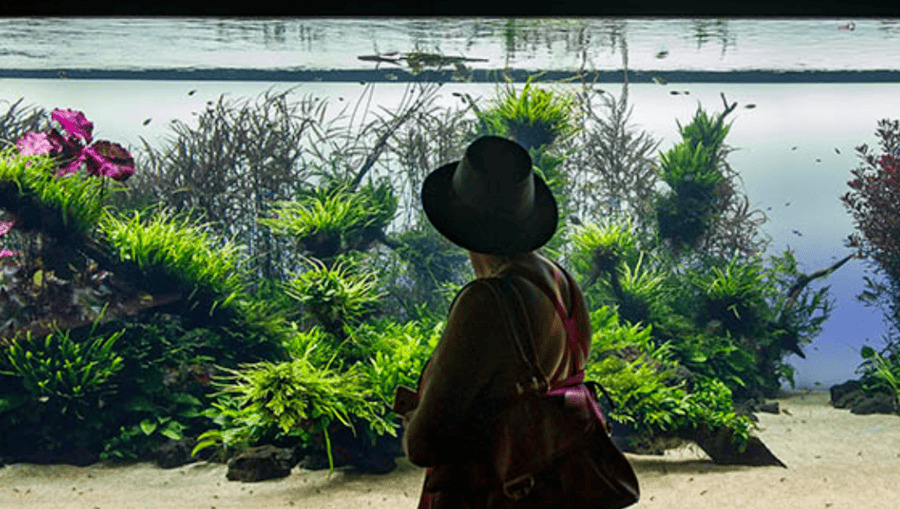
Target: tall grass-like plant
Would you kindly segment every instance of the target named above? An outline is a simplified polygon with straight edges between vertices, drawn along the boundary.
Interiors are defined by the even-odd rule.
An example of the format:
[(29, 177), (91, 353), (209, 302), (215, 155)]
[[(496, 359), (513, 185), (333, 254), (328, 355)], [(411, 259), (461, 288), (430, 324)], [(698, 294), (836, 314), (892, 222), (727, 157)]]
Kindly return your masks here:
[[(38, 106), (23, 106), (24, 97), (19, 99), (11, 103), (5, 100), (1, 101), (8, 105), (7, 109), (0, 117), (0, 145), (7, 145), (12, 146), (28, 132), (46, 131), (49, 127), (46, 110)], [(0, 147), (1, 150), (7, 147)]]

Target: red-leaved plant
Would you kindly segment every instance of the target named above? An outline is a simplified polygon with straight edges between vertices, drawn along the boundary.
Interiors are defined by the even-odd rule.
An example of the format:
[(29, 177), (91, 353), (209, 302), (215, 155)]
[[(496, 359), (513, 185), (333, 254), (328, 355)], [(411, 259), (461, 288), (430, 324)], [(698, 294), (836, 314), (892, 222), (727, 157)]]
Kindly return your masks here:
[(50, 116), (61, 125), (64, 135), (54, 128), (47, 133), (27, 132), (16, 144), (22, 155), (48, 155), (61, 161), (57, 175), (62, 176), (74, 172), (84, 165), (88, 175), (109, 177), (115, 180), (122, 182), (135, 173), (133, 157), (122, 145), (105, 140), (99, 140), (93, 143), (93, 123), (87, 120), (82, 112), (73, 110), (54, 109)]
[(851, 171), (854, 179), (847, 183), (851, 189), (840, 198), (852, 215), (857, 232), (851, 235), (847, 242), (849, 246), (859, 249), (861, 255), (873, 259), (893, 283), (900, 284), (900, 177), (897, 172), (900, 167), (900, 121), (892, 121), (886, 119), (880, 121), (876, 133), (880, 140), (880, 153), (873, 153), (865, 143), (855, 149), (862, 160), (861, 166)]

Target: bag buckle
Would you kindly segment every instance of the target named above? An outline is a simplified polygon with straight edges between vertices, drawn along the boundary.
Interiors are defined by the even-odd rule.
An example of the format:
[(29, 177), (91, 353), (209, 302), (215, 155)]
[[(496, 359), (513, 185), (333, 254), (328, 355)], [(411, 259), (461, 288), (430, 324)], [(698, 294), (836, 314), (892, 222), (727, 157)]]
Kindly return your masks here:
[(529, 474), (512, 480), (508, 481), (503, 484), (503, 493), (512, 500), (517, 501), (527, 496), (533, 488), (535, 484), (535, 478)]

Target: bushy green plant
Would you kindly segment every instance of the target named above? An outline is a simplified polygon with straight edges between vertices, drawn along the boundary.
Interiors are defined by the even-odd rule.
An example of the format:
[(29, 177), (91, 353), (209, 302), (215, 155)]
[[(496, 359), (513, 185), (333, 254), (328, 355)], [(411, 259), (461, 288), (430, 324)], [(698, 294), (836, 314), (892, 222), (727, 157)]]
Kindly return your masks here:
[(77, 340), (67, 331), (58, 331), (42, 336), (34, 336), (29, 333), (14, 338), (3, 344), (0, 364), (0, 450), (13, 457), (42, 453), (56, 454), (79, 451), (94, 455), (102, 447), (103, 433), (115, 416), (104, 411), (114, 394), (116, 375), (123, 367), (123, 358), (113, 349), (123, 332), (118, 331), (108, 335), (95, 335), (93, 326), (87, 338)]
[(122, 366), (122, 358), (111, 350), (123, 332), (117, 332), (106, 338), (97, 338), (85, 343), (76, 342), (70, 338), (68, 331), (59, 331), (41, 338), (35, 338), (29, 333), (22, 337), (12, 339), (5, 352), (5, 362), (11, 368), (3, 374), (20, 378), (29, 399), (56, 409), (63, 415), (71, 411), (79, 418), (84, 418), (83, 411), (97, 403), (96, 399), (109, 389), (107, 383)]
[(573, 98), (566, 94), (532, 86), (534, 77), (530, 77), (518, 93), (512, 83), (508, 83), (498, 99), (486, 111), (476, 111), (477, 116), (490, 134), (509, 136), (527, 149), (542, 147), (550, 144), (558, 138), (568, 136), (576, 130), (572, 116), (575, 111)]
[(716, 265), (711, 266), (708, 271), (692, 272), (689, 277), (700, 292), (705, 306), (704, 320), (716, 320), (733, 334), (742, 334), (759, 332), (769, 317), (762, 314), (768, 311), (766, 297), (771, 296), (765, 294), (766, 287), (761, 258), (746, 260), (733, 257), (723, 267)]
[(306, 312), (311, 316), (330, 333), (338, 336), (342, 335), (343, 324), (357, 321), (373, 311), (382, 295), (377, 290), (377, 278), (375, 273), (360, 273), (342, 261), (330, 268), (320, 261), (310, 258), (307, 261), (309, 269), (297, 278), (286, 282), (285, 292), (303, 306)]
[[(254, 428), (275, 428), (283, 434), (299, 431), (324, 434), (330, 465), (334, 468), (328, 429), (335, 422), (352, 428), (351, 418), (359, 418), (380, 433), (393, 433), (393, 428), (382, 416), (377, 403), (373, 401), (363, 383), (365, 377), (354, 367), (338, 372), (329, 366), (315, 366), (306, 358), (298, 358), (287, 362), (276, 363), (264, 362), (245, 365), (238, 369), (227, 369), (221, 394), (234, 396), (229, 426), (233, 431), (229, 438), (239, 443), (250, 438)], [(221, 429), (202, 434), (196, 451), (226, 437)], [(230, 406), (226, 401), (218, 407), (224, 410)]]
[(900, 352), (895, 345), (889, 342), (887, 347), (880, 352), (871, 347), (866, 346), (861, 349), (861, 355), (864, 361), (857, 370), (862, 373), (864, 382), (868, 389), (879, 388), (888, 389), (893, 396), (895, 404), (900, 403)]
[(576, 228), (571, 236), (572, 250), (571, 261), (575, 270), (587, 277), (589, 281), (588, 285), (595, 279), (616, 269), (621, 262), (630, 263), (636, 263), (639, 252), (639, 241), (632, 228), (630, 221), (606, 220), (599, 223), (587, 223)]
[(590, 314), (594, 332), (591, 357), (587, 370), (587, 378), (599, 381), (608, 391), (617, 405), (611, 416), (615, 420), (630, 425), (641, 437), (652, 438), (658, 436), (682, 436), (687, 432), (703, 427), (731, 429), (739, 447), (745, 444), (754, 425), (748, 417), (734, 413), (731, 391), (718, 380), (700, 375), (694, 375), (687, 380), (681, 376), (671, 343), (666, 342), (659, 344), (652, 337), (652, 327), (639, 325), (622, 325), (613, 310), (604, 306)]

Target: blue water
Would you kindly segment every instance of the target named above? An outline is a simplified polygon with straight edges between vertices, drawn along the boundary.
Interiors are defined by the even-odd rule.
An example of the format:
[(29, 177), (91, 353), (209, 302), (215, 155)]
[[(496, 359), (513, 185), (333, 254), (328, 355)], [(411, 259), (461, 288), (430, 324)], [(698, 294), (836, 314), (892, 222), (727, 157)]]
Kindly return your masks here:
[[(211, 70), (373, 70), (374, 64), (357, 60), (357, 55), (415, 50), (488, 58), (485, 69), (620, 70), (623, 39), (628, 48), (628, 67), (633, 71), (858, 71), (895, 70), (900, 58), (900, 24), (893, 20), (518, 20), (491, 19), (387, 20), (280, 20), (111, 18), (65, 20), (26, 18), (0, 21), (0, 74), (3, 70), (48, 71), (91, 69), (129, 71), (202, 69)], [(699, 103), (712, 112), (721, 109), (720, 92), (742, 105), (755, 104), (755, 109), (738, 108), (728, 142), (736, 149), (728, 159), (740, 175), (752, 204), (769, 215), (763, 231), (772, 238), (770, 253), (793, 248), (804, 272), (813, 272), (848, 254), (841, 241), (853, 230), (839, 198), (857, 161), (852, 148), (862, 143), (872, 143), (877, 120), (900, 113), (900, 83), (783, 84), (670, 82), (668, 86), (638, 83), (630, 87), (634, 123), (662, 140), (661, 151), (679, 139), (675, 121), (688, 122)], [(359, 83), (255, 82), (218, 80), (174, 81), (0, 78), (0, 100), (13, 101), (20, 97), (49, 109), (60, 107), (80, 109), (95, 123), (95, 135), (139, 149), (142, 136), (155, 145), (164, 142), (170, 120), (194, 121), (192, 114), (223, 93), (235, 98), (254, 97), (272, 87), (297, 87), (296, 93), (330, 97), (333, 112), (357, 99), (363, 88)], [(854, 377), (862, 344), (876, 344), (885, 328), (878, 313), (861, 306), (855, 297), (862, 289), (863, 263), (854, 260), (821, 283), (831, 285), (836, 308), (823, 333), (806, 349), (807, 360), (791, 357), (800, 387), (826, 386)], [(489, 97), (494, 89), (488, 84), (448, 82), (442, 89), (439, 105), (455, 105), (454, 91)], [(377, 83), (376, 103), (389, 108), (400, 99), (404, 83)], [(691, 95), (669, 95), (671, 89), (690, 90)], [(618, 84), (603, 87), (618, 95)], [(839, 28), (853, 21), (853, 31)]]

